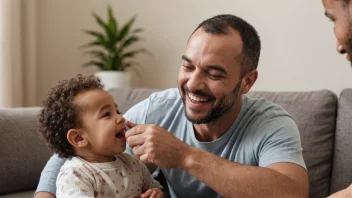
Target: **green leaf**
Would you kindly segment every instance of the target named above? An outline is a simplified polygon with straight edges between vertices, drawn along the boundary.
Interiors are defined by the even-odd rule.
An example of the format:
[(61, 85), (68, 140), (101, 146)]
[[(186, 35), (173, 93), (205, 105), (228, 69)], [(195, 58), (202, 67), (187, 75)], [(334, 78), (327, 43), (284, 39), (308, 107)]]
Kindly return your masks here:
[(108, 9), (108, 26), (113, 36), (113, 37), (110, 38), (113, 39), (117, 38), (118, 27), (117, 22), (114, 16), (113, 17), (113, 12), (111, 7), (109, 4)]
[(100, 42), (98, 41), (93, 41), (91, 42), (86, 44), (80, 47), (84, 48), (96, 46), (106, 47)]
[(104, 30), (107, 29), (107, 25), (105, 23), (97, 14), (93, 13), (92, 14), (96, 21)]
[(106, 60), (106, 54), (104, 52), (96, 50), (92, 50), (84, 52), (84, 54), (89, 54), (93, 56), (94, 57), (98, 58), (103, 62), (107, 61)]
[(108, 36), (110, 38), (114, 38), (114, 36), (115, 36), (113, 32), (110, 31), (110, 29), (107, 22), (106, 24), (99, 16), (94, 13), (92, 14), (98, 24), (103, 28), (105, 32)]
[(136, 18), (136, 16), (132, 17), (126, 24), (124, 24), (120, 32), (117, 40), (119, 41), (124, 40), (124, 39), (128, 34), (130, 30), (130, 29), (134, 22)]
[(101, 69), (101, 70), (105, 70), (105, 64), (103, 62), (95, 61), (91, 61), (86, 63), (82, 66), (86, 67), (91, 66), (95, 66)]
[(104, 38), (104, 35), (102, 33), (94, 31), (88, 30), (83, 30), (84, 32), (97, 38), (97, 39), (102, 38)]
[(123, 45), (122, 43), (121, 48), (125, 48), (138, 41), (139, 39), (140, 38), (136, 36), (132, 36), (128, 38), (123, 42)]
[(118, 70), (116, 66), (117, 66), (116, 63), (118, 61), (116, 52), (110, 52), (107, 56), (106, 60), (107, 70)]
[(105, 41), (107, 40), (103, 34), (95, 31), (85, 30), (84, 31), (84, 32), (97, 38), (97, 42), (101, 43), (102, 45), (106, 45), (107, 42)]
[(113, 70), (122, 71), (126, 69), (126, 68), (138, 66), (138, 62), (133, 62), (133, 57), (140, 53), (148, 53), (147, 49), (141, 49), (130, 51), (126, 51), (126, 49), (135, 43), (140, 41), (144, 38), (137, 36), (140, 32), (145, 31), (141, 28), (134, 28), (132, 27), (136, 19), (136, 16), (134, 16), (128, 20), (125, 24), (123, 24), (119, 27), (116, 19), (114, 16), (112, 7), (109, 4), (107, 7), (107, 20), (104, 20), (96, 14), (92, 13), (95, 20), (102, 29), (97, 31), (93, 30), (84, 30), (84, 33), (92, 36), (96, 39), (91, 42), (81, 46), (88, 49), (84, 54), (88, 54), (92, 56), (91, 61), (85, 64), (85, 66), (95, 66), (103, 70)]
[(136, 54), (144, 52), (142, 53), (148, 53), (148, 52), (147, 50), (143, 48), (143, 49), (136, 50), (124, 53), (121, 58), (123, 59), (126, 58), (130, 58), (135, 56)]

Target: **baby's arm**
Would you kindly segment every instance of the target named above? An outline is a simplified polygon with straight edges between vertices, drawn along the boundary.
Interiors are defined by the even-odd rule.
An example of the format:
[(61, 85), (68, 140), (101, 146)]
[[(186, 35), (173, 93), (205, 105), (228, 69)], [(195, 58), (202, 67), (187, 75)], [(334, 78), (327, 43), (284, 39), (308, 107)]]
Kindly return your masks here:
[(70, 168), (63, 170), (61, 170), (58, 176), (56, 184), (57, 188), (56, 195), (57, 198), (65, 198), (69, 197), (76, 198), (94, 198), (94, 190), (93, 183), (89, 177), (79, 169), (74, 167), (75, 168)]

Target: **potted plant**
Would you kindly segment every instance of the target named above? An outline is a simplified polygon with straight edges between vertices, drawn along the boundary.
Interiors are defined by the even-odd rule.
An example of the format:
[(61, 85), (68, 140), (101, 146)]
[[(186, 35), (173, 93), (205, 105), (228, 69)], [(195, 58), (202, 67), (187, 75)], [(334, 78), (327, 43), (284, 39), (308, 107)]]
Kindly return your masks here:
[[(87, 34), (92, 36), (96, 39), (82, 47), (88, 49), (83, 53), (91, 55), (92, 59), (83, 66), (96, 66), (101, 70), (95, 74), (95, 75), (101, 78), (102, 82), (107, 90), (114, 87), (131, 87), (131, 74), (128, 68), (132, 68), (139, 65), (137, 62), (132, 60), (136, 55), (143, 52), (148, 52), (144, 49), (127, 50), (131, 46), (142, 39), (137, 34), (144, 30), (141, 28), (132, 29), (132, 26), (135, 21), (136, 17), (133, 17), (123, 25), (119, 26), (117, 21), (113, 15), (112, 7), (109, 4), (108, 9), (108, 18), (106, 22), (93, 12), (93, 16), (103, 31), (101, 32), (90, 30), (83, 30)], [(135, 71), (139, 74), (138, 70)]]

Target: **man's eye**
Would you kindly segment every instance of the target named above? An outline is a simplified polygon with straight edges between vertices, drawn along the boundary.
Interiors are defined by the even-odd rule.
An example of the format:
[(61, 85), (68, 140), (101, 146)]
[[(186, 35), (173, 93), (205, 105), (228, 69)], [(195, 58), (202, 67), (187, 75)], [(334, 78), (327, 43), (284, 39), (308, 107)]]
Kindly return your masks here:
[(192, 67), (187, 65), (183, 65), (183, 68), (187, 71), (189, 71), (193, 69)]
[(107, 117), (111, 116), (111, 113), (110, 112), (106, 112), (103, 117)]
[(223, 78), (223, 76), (215, 75), (208, 73), (209, 78), (216, 80)]

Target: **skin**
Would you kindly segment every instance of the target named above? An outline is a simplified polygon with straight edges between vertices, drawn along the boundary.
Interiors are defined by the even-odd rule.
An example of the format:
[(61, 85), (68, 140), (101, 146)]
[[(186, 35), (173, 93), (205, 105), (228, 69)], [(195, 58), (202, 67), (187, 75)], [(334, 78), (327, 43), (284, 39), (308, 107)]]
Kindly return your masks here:
[[(82, 126), (76, 129), (71, 129), (68, 131), (67, 138), (71, 145), (73, 146), (75, 155), (79, 156), (90, 162), (109, 162), (114, 160), (114, 154), (125, 152), (126, 142), (124, 135), (126, 130), (124, 125), (125, 119), (121, 116), (117, 106), (109, 93), (103, 90), (98, 89), (81, 92), (75, 98), (74, 103), (79, 106), (80, 109), (84, 109), (81, 116)], [(122, 136), (118, 138), (116, 136), (117, 133)]]
[[(300, 166), (289, 163), (278, 163), (272, 164), (267, 167), (257, 167), (244, 165), (227, 160), (198, 148), (187, 145), (162, 128), (154, 124), (136, 125), (127, 121), (126, 125), (132, 128), (126, 135), (127, 142), (133, 149), (134, 154), (146, 163), (152, 163), (164, 168), (178, 168), (188, 172), (224, 197), (231, 197), (235, 194), (239, 197), (308, 197), (308, 177), (305, 169)], [(228, 35), (217, 35), (204, 33), (203, 29), (198, 29), (191, 37), (187, 45), (180, 69), (178, 80), (178, 85), (181, 96), (184, 100), (186, 116), (191, 120), (198, 120), (205, 117), (216, 108), (227, 106), (229, 109), (216, 119), (207, 123), (193, 124), (197, 139), (204, 142), (214, 141), (223, 135), (236, 119), (242, 102), (240, 95), (248, 92), (256, 80), (258, 74), (256, 70), (249, 72), (241, 79), (240, 74), (240, 64), (236, 58), (242, 50), (242, 41), (238, 32), (230, 29)], [(195, 102), (191, 100), (189, 93), (205, 101), (204, 103)], [(239, 85), (239, 90), (237, 94), (233, 91)], [(236, 100), (233, 104), (230, 100)]]
[[(342, 54), (347, 53), (346, 57), (351, 63), (352, 51), (352, 43), (350, 42), (352, 39), (352, 24), (351, 26), (352, 21), (351, 17), (352, 9), (352, 4), (350, 3), (346, 4), (342, 1), (334, 0), (322, 0), (325, 11), (325, 15), (334, 23), (334, 31), (337, 42), (336, 46), (338, 52)], [(352, 198), (352, 184), (349, 187), (333, 194), (329, 198)]]
[(337, 41), (336, 42), (336, 47), (337, 51), (341, 54), (343, 54), (347, 53), (346, 59), (351, 62), (352, 52), (352, 19), (351, 17), (352, 5), (350, 2), (347, 6), (342, 0), (323, 0), (323, 5), (325, 9), (325, 16), (329, 18), (334, 24), (334, 33)]
[[(117, 106), (109, 93), (104, 90), (98, 89), (94, 90), (90, 90), (79, 93), (74, 100), (74, 104), (78, 105), (79, 108), (84, 110), (81, 116), (82, 127), (70, 129), (67, 134), (67, 138), (71, 145), (73, 146), (75, 155), (79, 156), (85, 160), (93, 163), (108, 162), (113, 161), (116, 154), (124, 152), (126, 147), (125, 128), (125, 119), (121, 116)], [(152, 188), (143, 193), (140, 197), (162, 198), (163, 194), (161, 190), (157, 188)], [(55, 196), (47, 192), (38, 192), (35, 197), (44, 198), (53, 198)], [(117, 138), (116, 136), (117, 132), (122, 135)]]

